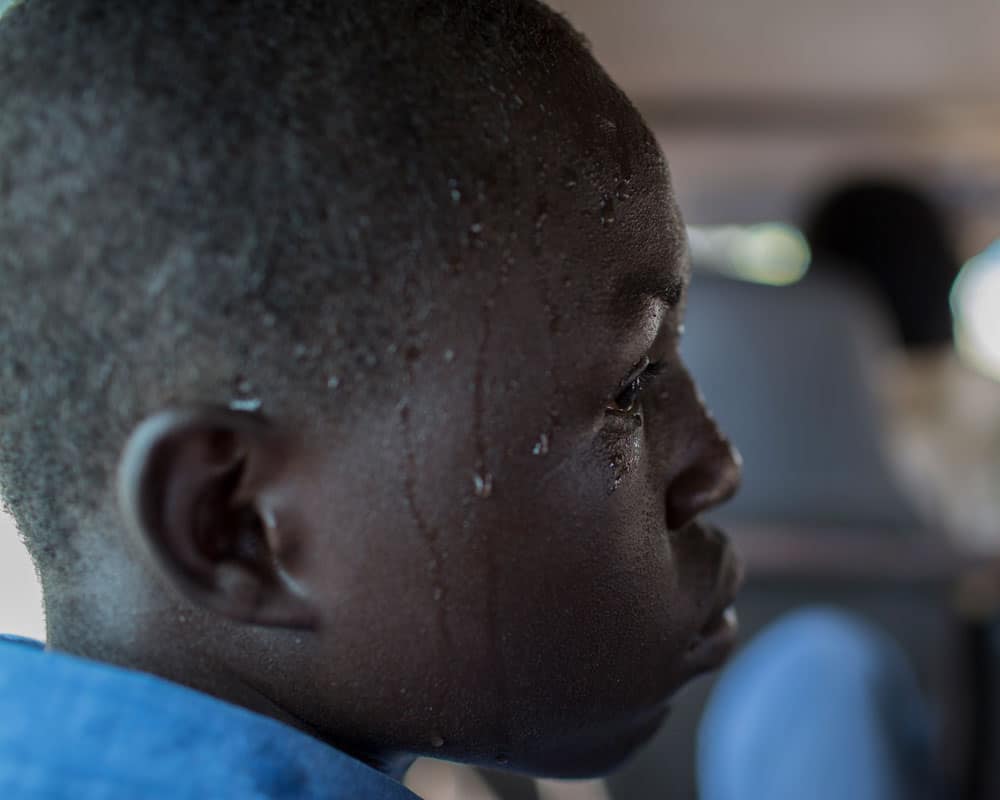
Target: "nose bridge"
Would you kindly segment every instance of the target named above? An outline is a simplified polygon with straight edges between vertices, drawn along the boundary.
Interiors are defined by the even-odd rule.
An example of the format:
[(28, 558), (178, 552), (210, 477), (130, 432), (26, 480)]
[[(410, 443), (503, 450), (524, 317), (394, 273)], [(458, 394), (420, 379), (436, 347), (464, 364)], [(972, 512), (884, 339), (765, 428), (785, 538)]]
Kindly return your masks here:
[(690, 376), (686, 375), (686, 390), (691, 407), (687, 437), (684, 458), (667, 489), (667, 522), (671, 529), (680, 528), (700, 513), (729, 499), (739, 488), (742, 468), (741, 458), (728, 438), (724, 435)]

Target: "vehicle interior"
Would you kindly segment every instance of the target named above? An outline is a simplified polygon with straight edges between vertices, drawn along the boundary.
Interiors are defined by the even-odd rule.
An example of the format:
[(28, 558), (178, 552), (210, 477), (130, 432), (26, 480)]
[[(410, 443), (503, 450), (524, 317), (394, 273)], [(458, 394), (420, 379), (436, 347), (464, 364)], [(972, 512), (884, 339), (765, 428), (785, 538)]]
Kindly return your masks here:
[[(817, 604), (847, 608), (877, 623), (909, 653), (940, 724), (937, 760), (968, 800), (1000, 797), (1000, 410), (1000, 244), (1000, 152), (999, 51), (1000, 3), (978, 0), (949, 5), (923, 0), (824, 3), (763, 0), (753, 3), (661, 0), (551, 0), (590, 40), (594, 54), (639, 108), (662, 145), (688, 228), (693, 271), (683, 350), (709, 407), (744, 456), (744, 488), (714, 518), (733, 538), (747, 565), (747, 581), (738, 605), (744, 642), (788, 610)], [(958, 262), (947, 291), (953, 335), (929, 357), (906, 348), (887, 299), (868, 281), (825, 264), (806, 234), (811, 214), (835, 186), (865, 180), (902, 184), (922, 193), (946, 221)], [(697, 723), (715, 679), (707, 676), (682, 691), (663, 730), (629, 764), (603, 781), (548, 783), (498, 772), (472, 772), (427, 762), (416, 767), (411, 785), (427, 798), (662, 798), (696, 800), (695, 756)], [(39, 590), (8, 518), (0, 517), (0, 631), (43, 638)]]

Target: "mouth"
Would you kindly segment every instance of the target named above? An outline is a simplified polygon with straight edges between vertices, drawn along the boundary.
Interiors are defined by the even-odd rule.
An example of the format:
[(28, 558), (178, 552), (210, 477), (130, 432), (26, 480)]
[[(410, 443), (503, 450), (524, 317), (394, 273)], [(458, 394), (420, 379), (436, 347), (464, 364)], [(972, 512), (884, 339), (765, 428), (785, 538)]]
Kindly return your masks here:
[(694, 673), (698, 674), (716, 669), (722, 665), (732, 652), (736, 644), (739, 626), (737, 613), (734, 604), (739, 589), (743, 583), (744, 575), (742, 563), (724, 533), (717, 529), (695, 523), (695, 532), (718, 543), (720, 552), (712, 603), (701, 627), (689, 644), (685, 660)]

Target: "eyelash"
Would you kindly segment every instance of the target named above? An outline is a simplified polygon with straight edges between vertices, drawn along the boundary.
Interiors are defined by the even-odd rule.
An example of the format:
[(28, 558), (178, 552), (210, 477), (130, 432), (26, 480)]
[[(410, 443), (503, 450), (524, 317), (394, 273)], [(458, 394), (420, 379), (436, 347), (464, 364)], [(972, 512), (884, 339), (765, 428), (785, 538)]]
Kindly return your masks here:
[(633, 371), (632, 376), (608, 406), (608, 410), (615, 413), (633, 413), (643, 390), (659, 375), (664, 371), (665, 366), (663, 362), (650, 362), (647, 356)]

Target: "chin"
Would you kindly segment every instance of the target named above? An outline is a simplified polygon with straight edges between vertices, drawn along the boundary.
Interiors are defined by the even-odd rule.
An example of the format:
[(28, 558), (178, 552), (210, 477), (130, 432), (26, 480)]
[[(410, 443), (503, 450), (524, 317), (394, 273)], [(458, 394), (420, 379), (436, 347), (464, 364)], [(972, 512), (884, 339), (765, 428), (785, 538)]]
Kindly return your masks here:
[(524, 759), (512, 760), (508, 769), (538, 777), (571, 780), (579, 780), (603, 777), (621, 767), (659, 731), (669, 714), (669, 706), (663, 705), (630, 719), (625, 723), (617, 722), (597, 731), (590, 731), (568, 740), (564, 738), (558, 742), (546, 742), (545, 747), (526, 754)]

